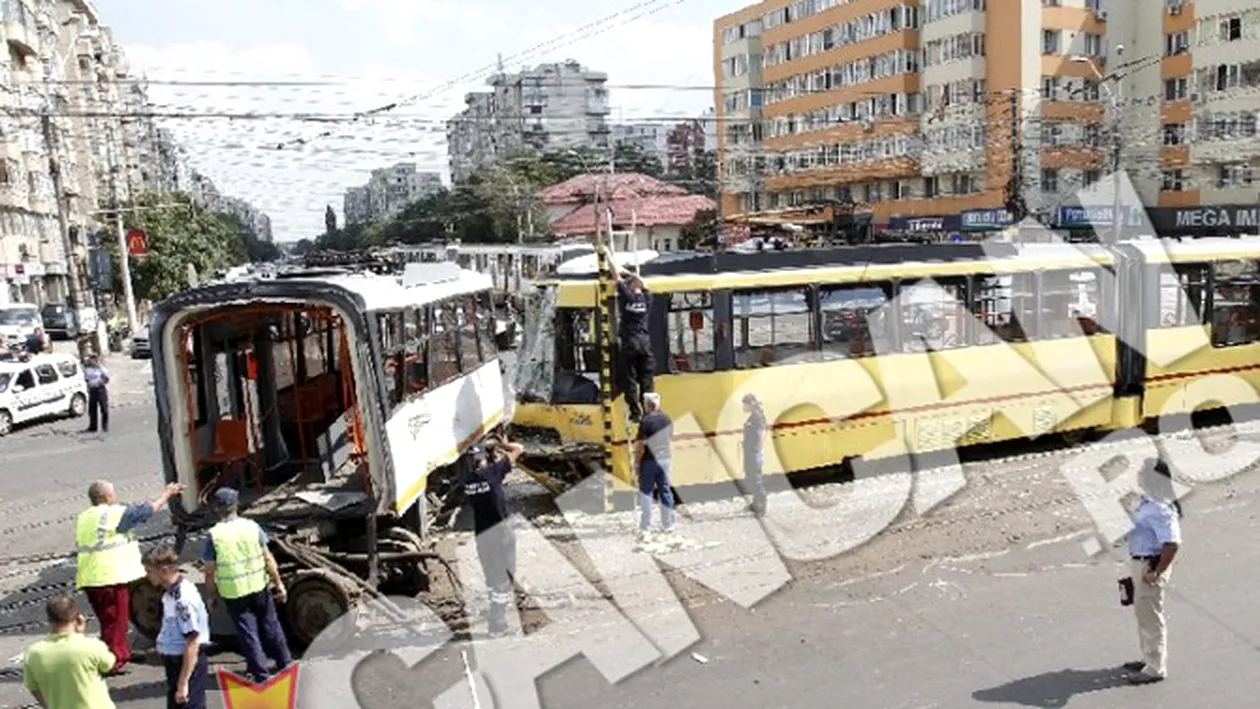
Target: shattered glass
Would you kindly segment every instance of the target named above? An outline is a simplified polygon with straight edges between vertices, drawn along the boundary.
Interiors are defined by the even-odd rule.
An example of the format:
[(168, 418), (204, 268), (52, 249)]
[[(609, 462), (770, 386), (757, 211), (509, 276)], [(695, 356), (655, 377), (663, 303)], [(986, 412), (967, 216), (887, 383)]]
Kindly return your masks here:
[(527, 297), (524, 316), (524, 326), (514, 379), (514, 389), (519, 400), (551, 403), (555, 369), (555, 332), (557, 289), (550, 287), (537, 290)]

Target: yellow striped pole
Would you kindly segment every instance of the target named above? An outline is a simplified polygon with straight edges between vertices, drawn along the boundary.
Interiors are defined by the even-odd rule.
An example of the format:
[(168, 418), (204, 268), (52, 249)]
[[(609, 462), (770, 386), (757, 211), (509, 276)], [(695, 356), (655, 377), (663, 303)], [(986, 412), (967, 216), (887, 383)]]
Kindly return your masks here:
[(605, 512), (613, 512), (613, 452), (615, 440), (613, 394), (613, 324), (614, 302), (613, 273), (611, 269), (617, 267), (608, 260), (608, 240), (600, 222), (600, 202), (596, 200), (596, 251), (598, 267), (598, 285), (599, 305), (596, 311), (600, 351), (600, 401), (603, 432), (603, 464), (604, 472), (603, 507)]

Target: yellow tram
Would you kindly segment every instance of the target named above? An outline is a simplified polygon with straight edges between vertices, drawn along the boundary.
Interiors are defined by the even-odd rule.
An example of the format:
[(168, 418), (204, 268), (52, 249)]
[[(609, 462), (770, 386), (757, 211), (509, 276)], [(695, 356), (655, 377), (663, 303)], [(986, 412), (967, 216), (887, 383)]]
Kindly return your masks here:
[[(714, 483), (738, 476), (743, 393), (755, 394), (767, 409), (775, 455), (767, 455), (767, 475), (832, 468), (857, 459), (878, 459), (1058, 434), (1073, 439), (1091, 432), (1149, 425), (1160, 417), (1256, 402), (1260, 367), (1260, 237), (1142, 241), (1119, 245), (1003, 244), (884, 245), (750, 254), (671, 255), (644, 264), (640, 271), (654, 298), (649, 318), (656, 368), (655, 387), (675, 424), (671, 474), (676, 487)], [(513, 425), (535, 443), (526, 464), (558, 476), (582, 476), (607, 452), (600, 378), (608, 348), (600, 348), (596, 321), (613, 311), (599, 304), (599, 281), (594, 273), (540, 283), (527, 321)], [(634, 480), (623, 394), (613, 391), (611, 462), (615, 478), (630, 485)]]

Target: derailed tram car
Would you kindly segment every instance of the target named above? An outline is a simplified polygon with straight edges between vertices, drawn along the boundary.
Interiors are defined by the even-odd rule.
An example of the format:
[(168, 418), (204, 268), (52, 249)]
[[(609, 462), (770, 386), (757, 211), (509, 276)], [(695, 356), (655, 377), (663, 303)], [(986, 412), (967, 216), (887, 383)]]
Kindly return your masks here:
[[(1196, 413), (1256, 403), (1260, 372), (1260, 237), (1177, 240), (1144, 239), (1117, 245), (996, 244), (884, 245), (748, 254), (670, 254), (644, 264), (640, 273), (654, 296), (648, 320), (655, 362), (655, 384), (667, 413), (678, 423), (671, 446), (672, 480), (677, 487), (718, 483), (741, 475), (742, 395), (751, 392), (762, 401), (769, 419), (765, 474), (793, 474), (845, 467), (856, 459), (874, 460), (1057, 435), (1073, 442), (1097, 432), (1188, 421)], [(596, 275), (589, 269), (539, 284), (527, 316), (518, 379), (514, 427), (532, 442), (523, 464), (569, 484), (611, 463), (613, 476), (633, 490), (634, 477), (623, 393), (613, 389), (612, 451), (606, 451), (600, 388), (605, 351), (598, 339), (599, 302)]]
[[(171, 509), (180, 540), (215, 523), (210, 503), (215, 490), (225, 486), (239, 489), (243, 513), (268, 529), (290, 593), (282, 615), (294, 643), (306, 645), (335, 619), (350, 611), (364, 593), (416, 593), (427, 587), (427, 530), (453, 494), (462, 453), (502, 421), (505, 408), (502, 372), (495, 344), (495, 322), (489, 277), (449, 264), (409, 264), (402, 275), (334, 269), (306, 270), (213, 283), (177, 294), (155, 308), (151, 321), (155, 387), (165, 479), (188, 487)], [(133, 620), (142, 633), (153, 637), (159, 631), (160, 601), (153, 593), (133, 604)]]

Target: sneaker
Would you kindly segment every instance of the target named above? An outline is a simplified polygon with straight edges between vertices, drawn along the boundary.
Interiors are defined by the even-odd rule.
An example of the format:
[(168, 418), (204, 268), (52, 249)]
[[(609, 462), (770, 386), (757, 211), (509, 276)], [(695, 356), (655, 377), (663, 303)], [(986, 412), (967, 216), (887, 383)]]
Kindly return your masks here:
[(1143, 661), (1126, 662), (1121, 666), (1126, 670), (1132, 672), (1141, 672), (1146, 666)]

